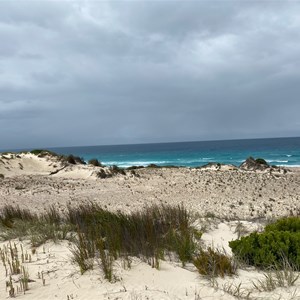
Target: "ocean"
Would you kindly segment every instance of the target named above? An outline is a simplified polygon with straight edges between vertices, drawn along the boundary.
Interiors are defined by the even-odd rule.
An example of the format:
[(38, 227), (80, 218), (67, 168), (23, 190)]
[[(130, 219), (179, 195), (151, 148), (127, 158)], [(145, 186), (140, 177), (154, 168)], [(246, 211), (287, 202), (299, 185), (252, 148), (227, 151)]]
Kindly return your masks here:
[(267, 139), (255, 139), (233, 140), (190, 142), (164, 143), (100, 146), (69, 147), (59, 148), (50, 148), (48, 149), (60, 154), (71, 154), (81, 157), (87, 161), (95, 157), (105, 165), (116, 165), (120, 167), (139, 166), (146, 166), (150, 164), (155, 164), (161, 166), (169, 165), (190, 167), (201, 166), (210, 163), (215, 162), (227, 164), (232, 164), (238, 166), (250, 156), (257, 158), (264, 158), (270, 165), (285, 166), (296, 166), (300, 167), (300, 138), (269, 138)]

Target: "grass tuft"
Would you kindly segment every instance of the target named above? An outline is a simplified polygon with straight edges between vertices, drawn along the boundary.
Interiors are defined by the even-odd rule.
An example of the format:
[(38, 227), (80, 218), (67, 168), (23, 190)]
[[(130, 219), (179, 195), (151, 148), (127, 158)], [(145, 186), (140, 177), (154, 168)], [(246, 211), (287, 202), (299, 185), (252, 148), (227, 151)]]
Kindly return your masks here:
[(189, 213), (182, 205), (175, 207), (164, 205), (160, 206), (154, 205), (137, 212), (130, 214), (119, 212), (114, 213), (103, 209), (98, 205), (93, 203), (87, 203), (74, 207), (68, 206), (64, 216), (53, 205), (44, 213), (39, 215), (32, 213), (28, 210), (10, 206), (5, 206), (0, 212), (1, 237), (5, 239), (21, 238), (29, 238), (33, 247), (37, 247), (48, 240), (58, 241), (64, 239), (71, 239), (73, 243), (71, 249), (73, 256), (73, 260), (79, 267), (82, 274), (86, 271), (93, 268), (95, 261), (98, 261), (100, 266), (104, 273), (107, 280), (111, 281), (115, 279), (113, 273), (113, 262), (120, 258), (126, 265), (130, 266), (130, 257), (138, 257), (153, 267), (159, 269), (160, 261), (167, 255), (178, 258), (184, 266), (187, 262), (192, 262), (198, 247), (198, 242), (203, 234), (192, 226), (192, 219)]
[(222, 253), (218, 250), (215, 250), (209, 247), (206, 252), (201, 249), (199, 254), (194, 258), (193, 262), (200, 274), (213, 278), (219, 276), (223, 278), (226, 275), (235, 275), (237, 267), (232, 258)]

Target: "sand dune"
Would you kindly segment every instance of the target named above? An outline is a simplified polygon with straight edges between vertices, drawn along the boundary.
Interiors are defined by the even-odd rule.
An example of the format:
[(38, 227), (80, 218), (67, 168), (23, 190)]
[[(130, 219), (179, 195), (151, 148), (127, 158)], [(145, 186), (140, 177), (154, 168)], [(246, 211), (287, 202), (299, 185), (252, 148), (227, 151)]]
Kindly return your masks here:
[[(0, 174), (4, 175), (0, 182), (0, 207), (9, 204), (18, 205), (40, 213), (51, 204), (63, 211), (68, 203), (75, 205), (89, 201), (93, 201), (110, 210), (115, 211), (131, 212), (153, 204), (168, 204), (175, 205), (182, 204), (196, 216), (195, 222), (206, 226), (206, 231), (201, 238), (204, 245), (226, 250), (230, 254), (229, 241), (237, 238), (237, 224), (242, 222), (247, 232), (261, 230), (266, 219), (300, 213), (300, 173), (298, 169), (292, 169), (287, 172), (253, 171), (246, 171), (224, 166), (219, 169), (212, 167), (200, 169), (192, 168), (146, 168), (135, 170), (135, 174), (128, 170), (126, 174), (103, 179), (97, 177), (98, 167), (83, 165), (67, 165), (50, 156), (42, 158), (32, 154), (8, 154), (0, 156)], [(28, 299), (238, 299), (229, 293), (230, 283), (232, 289), (242, 283), (241, 287), (246, 291), (252, 290), (251, 299), (292, 299), (300, 299), (300, 294), (295, 291), (299, 285), (289, 289), (279, 289), (270, 293), (260, 293), (253, 290), (253, 280), (264, 277), (262, 273), (250, 268), (238, 271), (238, 276), (218, 279), (214, 286), (205, 278), (200, 276), (192, 265), (188, 265), (183, 269), (179, 263), (168, 261), (162, 262), (160, 271), (136, 258), (132, 258), (132, 268), (128, 270), (123, 269), (120, 262), (115, 263), (115, 270), (118, 280), (114, 283), (108, 283), (97, 266), (92, 270), (81, 276), (77, 266), (72, 263), (70, 250), (71, 246), (66, 240), (56, 244), (51, 242), (39, 247), (36, 253), (32, 255), (32, 261), (25, 264), (32, 280), (29, 291), (24, 294), (18, 294), (17, 298)], [(6, 299), (4, 267), (0, 264), (0, 296)], [(30, 252), (30, 246), (26, 241), (15, 241), (18, 248), (21, 244)], [(42, 271), (46, 280), (45, 286), (39, 277)], [(2, 242), (1, 249), (8, 242)]]

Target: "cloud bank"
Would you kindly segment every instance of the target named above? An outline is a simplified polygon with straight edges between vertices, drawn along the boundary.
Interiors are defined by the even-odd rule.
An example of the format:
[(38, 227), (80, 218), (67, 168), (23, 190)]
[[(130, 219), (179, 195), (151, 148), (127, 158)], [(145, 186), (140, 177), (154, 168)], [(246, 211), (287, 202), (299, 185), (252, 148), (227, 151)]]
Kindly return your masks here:
[(175, 141), (224, 139), (285, 136), (300, 136), (300, 30), (300, 3), (289, 1), (98, 1), (0, 1), (0, 148), (17, 148)]

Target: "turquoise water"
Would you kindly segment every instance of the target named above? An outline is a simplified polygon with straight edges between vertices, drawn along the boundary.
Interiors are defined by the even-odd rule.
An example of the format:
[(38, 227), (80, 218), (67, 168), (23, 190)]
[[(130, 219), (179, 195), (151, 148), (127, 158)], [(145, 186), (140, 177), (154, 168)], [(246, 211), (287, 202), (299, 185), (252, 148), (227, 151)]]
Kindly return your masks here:
[(170, 143), (148, 144), (124, 145), (102, 146), (71, 147), (63, 148), (55, 148), (49, 149), (61, 154), (71, 154), (82, 157), (87, 161), (92, 158), (96, 158), (106, 165), (116, 165), (121, 167), (138, 166), (145, 166), (151, 163), (163, 166), (165, 165), (188, 166), (188, 167), (204, 165), (211, 162), (216, 162), (228, 164), (239, 165), (249, 156), (265, 158), (271, 165), (290, 166), (300, 166), (300, 138), (277, 138), (275, 139), (260, 139), (213, 141)]

